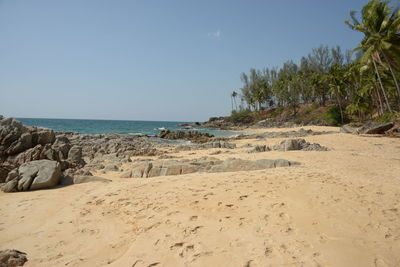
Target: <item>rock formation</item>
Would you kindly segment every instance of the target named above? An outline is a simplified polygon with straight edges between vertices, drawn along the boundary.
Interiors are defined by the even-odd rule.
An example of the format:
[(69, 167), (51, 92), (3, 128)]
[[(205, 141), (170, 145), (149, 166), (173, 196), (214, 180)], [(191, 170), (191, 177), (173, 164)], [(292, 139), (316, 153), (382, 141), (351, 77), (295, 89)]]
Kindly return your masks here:
[(302, 137), (318, 135), (329, 134), (333, 134), (338, 132), (330, 131), (319, 131), (305, 130), (304, 128), (300, 128), (300, 129), (296, 131), (276, 132), (268, 132), (260, 134), (242, 134), (236, 137), (236, 139), (244, 139), (265, 138), (291, 138)]
[(372, 122), (368, 122), (361, 126), (362, 127), (357, 127), (349, 125), (343, 125), (340, 130), (340, 132), (344, 133), (361, 134), (383, 134), (389, 131), (395, 126), (393, 122), (383, 123)]
[[(62, 169), (73, 168), (85, 164), (75, 156), (77, 152), (72, 153), (70, 158), (68, 154), (71, 147), (68, 138), (58, 138), (52, 130), (41, 128), (22, 125), (22, 123), (12, 118), (5, 118), (0, 115), (0, 183), (4, 182), (9, 172), (27, 162), (45, 159), (54, 160), (60, 162)], [(73, 151), (80, 150), (76, 146)]]
[(223, 161), (213, 158), (200, 158), (200, 159), (184, 162), (186, 161), (167, 160), (163, 161), (155, 161), (139, 162), (132, 165), (130, 169), (121, 174), (121, 178), (145, 178), (161, 176), (178, 175), (199, 172), (207, 172), (211, 173), (218, 172), (225, 172), (246, 171), (259, 170), (269, 168), (282, 167), (286, 167), (299, 164), (298, 163), (282, 159), (272, 160), (265, 159), (259, 160), (246, 160), (231, 158)]
[(38, 161), (33, 161), (22, 164), (19, 168), (12, 170), (8, 175), (6, 179), (6, 183), (2, 187), (2, 191), (7, 192), (26, 191), (31, 190), (42, 189), (47, 188), (58, 185), (60, 180), (61, 174), (61, 167), (59, 162), (48, 160), (36, 160)]
[(286, 139), (279, 144), (273, 146), (259, 145), (258, 145), (253, 149), (248, 152), (251, 153), (262, 152), (274, 150), (283, 151), (299, 150), (306, 151), (326, 151), (329, 149), (318, 144), (316, 143), (312, 144), (308, 142), (307, 142), (303, 139)]
[(209, 138), (215, 137), (212, 135), (207, 133), (203, 133), (196, 131), (186, 131), (188, 132), (180, 131), (171, 131), (168, 129), (164, 130), (162, 130), (157, 136), (157, 137), (165, 139), (174, 140), (178, 139), (187, 140), (197, 143), (203, 143), (207, 142), (211, 139)]
[(12, 249), (6, 249), (8, 250), (4, 250), (0, 251), (0, 267), (11, 267), (22, 266), (28, 261), (26, 255), (26, 253), (16, 250)]

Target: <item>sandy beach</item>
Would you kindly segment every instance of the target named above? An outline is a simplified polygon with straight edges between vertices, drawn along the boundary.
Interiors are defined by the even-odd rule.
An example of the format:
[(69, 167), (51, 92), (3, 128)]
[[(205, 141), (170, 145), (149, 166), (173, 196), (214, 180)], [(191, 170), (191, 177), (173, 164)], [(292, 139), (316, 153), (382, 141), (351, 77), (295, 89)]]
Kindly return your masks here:
[[(0, 193), (0, 249), (12, 248), (26, 252), (29, 260), (24, 266), (136, 266), (236, 266), (240, 267), (273, 266), (400, 266), (400, 140), (396, 138), (344, 134), (339, 132), (335, 134), (318, 135), (305, 137), (306, 141), (328, 147), (330, 151), (273, 151), (258, 153), (248, 153), (249, 148), (239, 148), (245, 144), (275, 145), (284, 139), (278, 138), (233, 140), (237, 147), (224, 154), (225, 149), (214, 149), (168, 152), (181, 159), (192, 159), (206, 156), (221, 159), (234, 158), (249, 159), (285, 159), (301, 163), (296, 166), (250, 171), (215, 173), (198, 173), (150, 178), (120, 178), (120, 172), (95, 173), (95, 175), (111, 179), (109, 183), (95, 182), (68, 186), (51, 189), (16, 193)], [(317, 131), (340, 131), (333, 127), (303, 127)], [(268, 131), (286, 131), (282, 129), (245, 130), (260, 133)], [(224, 152), (211, 156), (218, 150)]]

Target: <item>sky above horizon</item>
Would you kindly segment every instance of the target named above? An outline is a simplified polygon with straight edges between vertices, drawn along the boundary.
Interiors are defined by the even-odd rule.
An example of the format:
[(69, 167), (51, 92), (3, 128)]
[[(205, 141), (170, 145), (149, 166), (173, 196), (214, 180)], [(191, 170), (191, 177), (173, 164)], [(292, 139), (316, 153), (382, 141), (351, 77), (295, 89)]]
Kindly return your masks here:
[(291, 59), (297, 62), (314, 48), (322, 44), (332, 46), (339, 45), (345, 50), (354, 48), (363, 36), (349, 29), (344, 23), (351, 10), (359, 10), (369, 1), (363, 0), (342, 0), (332, 1), (310, 0), (295, 1), (215, 0), (160, 1), (98, 0), (42, 0), (30, 1), (0, 0), (0, 114), (15, 117), (48, 118), (69, 118), (180, 121), (206, 121), (209, 117), (228, 115), (231, 110), (230, 94), (241, 87), (240, 73), (250, 69), (278, 66)]

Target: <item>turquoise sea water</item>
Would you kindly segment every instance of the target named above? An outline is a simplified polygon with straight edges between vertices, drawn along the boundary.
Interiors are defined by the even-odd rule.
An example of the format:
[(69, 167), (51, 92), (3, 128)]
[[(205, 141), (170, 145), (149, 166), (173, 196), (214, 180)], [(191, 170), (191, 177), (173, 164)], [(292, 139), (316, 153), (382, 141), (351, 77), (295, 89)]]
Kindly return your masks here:
[[(176, 130), (189, 131), (183, 127), (177, 125), (189, 122), (177, 122), (155, 121), (138, 121), (116, 120), (100, 120), (78, 119), (53, 119), (31, 118), (16, 118), (25, 125), (49, 128), (58, 131), (64, 131), (75, 132), (85, 134), (113, 133), (130, 134), (139, 134), (154, 135), (159, 133), (164, 127), (174, 131)], [(202, 132), (207, 132), (216, 136), (232, 136), (238, 133), (231, 131), (226, 131), (214, 129), (198, 128), (193, 127), (189, 130), (196, 130)]]

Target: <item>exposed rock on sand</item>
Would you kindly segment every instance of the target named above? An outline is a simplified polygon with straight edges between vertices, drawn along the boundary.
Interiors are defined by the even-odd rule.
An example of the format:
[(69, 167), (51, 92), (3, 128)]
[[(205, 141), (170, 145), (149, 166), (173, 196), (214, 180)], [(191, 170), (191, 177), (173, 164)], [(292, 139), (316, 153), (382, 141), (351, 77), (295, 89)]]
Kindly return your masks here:
[(45, 160), (36, 160), (38, 161), (33, 161), (22, 164), (18, 169), (15, 169), (9, 173), (6, 180), (6, 184), (1, 187), (4, 192), (26, 191), (30, 190), (43, 189), (58, 185), (61, 175), (61, 168), (59, 163), (55, 161)]
[(359, 134), (383, 134), (389, 131), (395, 126), (393, 122), (385, 123), (369, 122), (360, 127), (357, 127), (349, 125), (344, 125), (340, 128), (340, 132), (346, 133)]
[(62, 177), (61, 184), (64, 185), (68, 185), (85, 183), (94, 182), (100, 182), (105, 183), (112, 182), (110, 181), (112, 180), (101, 177), (93, 176), (75, 175), (73, 176), (68, 176)]
[(269, 168), (282, 167), (286, 167), (299, 164), (299, 163), (282, 159), (272, 160), (264, 159), (255, 161), (232, 158), (227, 159), (224, 161), (212, 158), (203, 158), (187, 162), (183, 162), (172, 160), (148, 162), (141, 162), (133, 165), (130, 170), (122, 174), (120, 178), (144, 178), (161, 176), (178, 175), (199, 172), (227, 172), (244, 171), (259, 170)]
[(79, 167), (85, 163), (77, 158), (80, 148), (76, 146), (71, 154), (71, 155), (76, 154), (68, 159), (68, 153), (71, 147), (68, 139), (64, 137), (56, 138), (55, 134), (52, 130), (35, 127), (25, 126), (20, 122), (12, 118), (8, 118), (0, 117), (0, 183), (5, 181), (5, 179), (10, 171), (27, 162), (45, 159), (54, 160), (60, 162), (62, 169), (73, 168)]
[(6, 249), (8, 250), (4, 250), (0, 251), (0, 267), (10, 267), (23, 266), (27, 260), (26, 253), (17, 250), (11, 249)]
[(283, 140), (280, 144), (272, 146), (260, 145), (258, 145), (248, 153), (262, 152), (275, 150), (284, 151), (298, 150), (309, 151), (326, 151), (329, 149), (316, 143), (312, 144), (308, 142), (307, 142), (303, 139), (286, 139), (288, 140)]
[(377, 123), (371, 122), (364, 125), (359, 129), (358, 128), (358, 133), (363, 134), (382, 134), (391, 129), (394, 125), (395, 124), (391, 122), (389, 123)]
[(269, 132), (254, 134), (243, 134), (236, 137), (235, 139), (245, 139), (266, 138), (286, 138), (291, 137), (289, 138), (298, 137), (302, 137), (318, 135), (331, 134), (336, 133), (338, 132), (330, 131), (314, 131), (310, 129), (306, 130), (303, 128), (298, 129), (300, 130), (294, 131), (287, 131), (273, 132)]
[(214, 141), (201, 144), (196, 144), (180, 145), (176, 147), (177, 152), (178, 151), (193, 150), (202, 149), (219, 148), (223, 148), (232, 149), (236, 148), (236, 144), (231, 143), (229, 142), (223, 141), (219, 140), (221, 141)]

